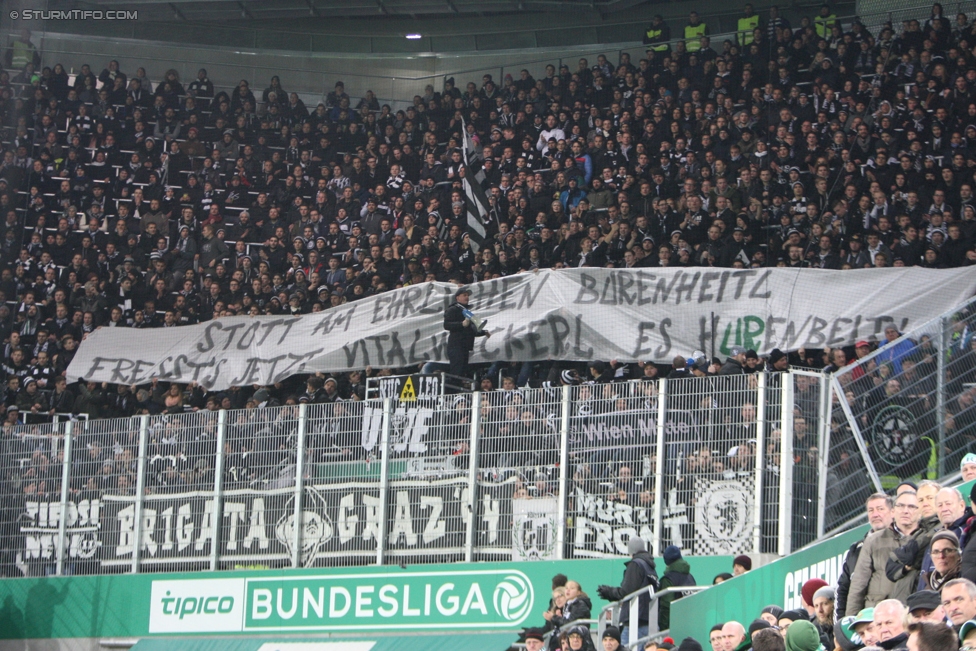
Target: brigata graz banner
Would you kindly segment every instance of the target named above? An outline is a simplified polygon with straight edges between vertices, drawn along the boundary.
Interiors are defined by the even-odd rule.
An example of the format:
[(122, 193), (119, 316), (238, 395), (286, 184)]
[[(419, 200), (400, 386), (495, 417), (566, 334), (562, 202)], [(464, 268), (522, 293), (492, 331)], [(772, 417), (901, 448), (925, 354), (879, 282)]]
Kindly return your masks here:
[[(784, 350), (846, 346), (860, 339), (880, 338), (888, 323), (902, 330), (918, 325), (971, 297), (976, 291), (976, 269), (931, 270), (912, 267), (847, 271), (772, 269), (725, 270), (686, 268), (622, 270), (600, 269), (544, 270), (474, 284), (470, 306), (479, 318), (487, 319), (492, 337), (479, 339), (471, 361), (602, 360), (670, 362), (676, 354), (689, 355), (695, 348), (725, 354), (734, 344), (766, 354), (775, 347)], [(192, 326), (151, 330), (104, 328), (87, 335), (67, 371), (68, 378), (139, 385), (153, 378), (179, 382), (195, 381), (212, 390), (251, 384), (270, 385), (299, 372), (330, 372), (367, 367), (405, 367), (430, 361), (445, 362), (447, 333), (443, 328), (443, 314), (456, 288), (448, 283), (427, 283), (404, 288), (308, 315), (223, 318)]]
[[(391, 480), (387, 523), (381, 523), (378, 483), (319, 484), (304, 487), (301, 565), (313, 567), (318, 559), (359, 557), (361, 561), (375, 558), (379, 536), (387, 535), (388, 557), (424, 550), (448, 557), (463, 554), (466, 529), (461, 508), (468, 498), (467, 477), (434, 481)], [(271, 490), (237, 490), (225, 492), (222, 501), (223, 516), (219, 536), (219, 556), (222, 563), (290, 566), (295, 538), (294, 488)], [(149, 568), (208, 566), (213, 542), (214, 498), (212, 491), (148, 496), (143, 509), (143, 545), (140, 562)], [(105, 521), (115, 523), (101, 533), (101, 566), (130, 565), (135, 541), (134, 498), (106, 495), (101, 498)]]

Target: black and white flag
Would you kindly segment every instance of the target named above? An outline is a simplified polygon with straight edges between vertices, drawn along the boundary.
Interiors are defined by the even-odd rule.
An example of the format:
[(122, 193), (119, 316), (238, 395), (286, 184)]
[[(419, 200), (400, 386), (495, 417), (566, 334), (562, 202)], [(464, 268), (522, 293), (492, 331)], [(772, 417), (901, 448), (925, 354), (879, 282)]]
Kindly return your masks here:
[(478, 253), (487, 239), (486, 223), (490, 222), (490, 208), (488, 198), (480, 183), (485, 177), (484, 172), (478, 165), (478, 170), (473, 174), (473, 165), (480, 156), (471, 137), (467, 132), (466, 127), (462, 122), (463, 136), (463, 156), (465, 167), (462, 180), (466, 198), (467, 222), (465, 231), (469, 235), (472, 252)]

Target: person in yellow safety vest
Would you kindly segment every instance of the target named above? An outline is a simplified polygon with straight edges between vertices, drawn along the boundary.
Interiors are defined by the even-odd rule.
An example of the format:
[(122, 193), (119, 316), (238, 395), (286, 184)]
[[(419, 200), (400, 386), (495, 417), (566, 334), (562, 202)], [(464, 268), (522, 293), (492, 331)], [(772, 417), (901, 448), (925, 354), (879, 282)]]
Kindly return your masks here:
[(831, 12), (828, 4), (823, 4), (820, 9), (820, 13), (814, 21), (816, 32), (820, 38), (828, 39), (832, 33), (832, 29), (835, 25), (839, 25), (836, 15)]
[(691, 11), (689, 18), (689, 24), (684, 27), (684, 35), (688, 52), (696, 52), (701, 49), (700, 38), (709, 34), (707, 25), (701, 21), (697, 12)]
[(20, 71), (29, 63), (33, 63), (35, 67), (39, 65), (41, 57), (36, 48), (30, 41), (31, 34), (29, 30), (23, 29), (19, 37), (13, 39), (6, 53), (6, 67)]
[(653, 17), (652, 23), (647, 29), (643, 41), (647, 50), (664, 53), (669, 51), (669, 42), (671, 39), (671, 34), (669, 26), (665, 23), (661, 15), (658, 14)]
[(737, 35), (739, 46), (746, 47), (754, 42), (754, 30), (759, 27), (759, 16), (755, 14), (752, 4), (746, 4), (744, 8), (744, 16), (738, 19), (737, 28)]

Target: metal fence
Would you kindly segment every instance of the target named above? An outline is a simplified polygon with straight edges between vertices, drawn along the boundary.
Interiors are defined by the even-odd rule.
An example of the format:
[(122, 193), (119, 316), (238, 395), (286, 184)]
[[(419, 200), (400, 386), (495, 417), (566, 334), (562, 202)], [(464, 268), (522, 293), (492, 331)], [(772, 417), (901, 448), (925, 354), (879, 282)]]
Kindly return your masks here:
[(824, 378), (806, 371), (517, 389), (431, 396), (404, 402), (396, 398), (173, 414), (4, 427), (0, 452), (3, 498), (0, 556), (4, 576), (172, 571), (548, 559), (623, 556), (631, 536), (641, 536), (658, 555), (667, 544), (678, 544), (691, 554), (786, 553), (816, 535), (818, 510), (819, 423), (825, 422)]
[[(906, 479), (942, 479), (959, 472), (962, 457), (976, 448), (976, 306), (975, 299), (924, 324), (909, 333), (900, 333), (896, 323), (887, 323), (876, 341), (864, 341), (871, 346), (857, 348), (859, 359), (835, 373), (831, 379), (830, 441), (827, 473), (827, 510), (823, 520), (828, 531), (837, 529), (863, 513), (864, 499), (875, 490), (885, 490)], [(868, 352), (876, 344), (878, 349)]]

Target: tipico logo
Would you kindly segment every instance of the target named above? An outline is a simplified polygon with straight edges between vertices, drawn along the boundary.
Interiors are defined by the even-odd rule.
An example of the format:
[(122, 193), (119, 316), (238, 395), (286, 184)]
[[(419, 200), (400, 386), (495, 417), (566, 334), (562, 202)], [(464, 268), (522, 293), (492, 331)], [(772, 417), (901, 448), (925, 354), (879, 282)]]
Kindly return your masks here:
[(510, 622), (519, 622), (525, 618), (533, 603), (533, 590), (530, 582), (521, 574), (510, 574), (499, 581), (494, 591), (493, 600), (494, 609), (499, 616)]
[(198, 580), (153, 581), (151, 592), (151, 604), (149, 633), (206, 632), (240, 631), (242, 627), (246, 581), (242, 579), (204, 579)]

